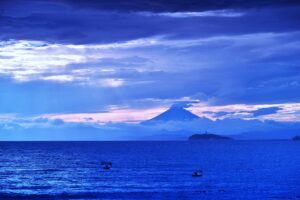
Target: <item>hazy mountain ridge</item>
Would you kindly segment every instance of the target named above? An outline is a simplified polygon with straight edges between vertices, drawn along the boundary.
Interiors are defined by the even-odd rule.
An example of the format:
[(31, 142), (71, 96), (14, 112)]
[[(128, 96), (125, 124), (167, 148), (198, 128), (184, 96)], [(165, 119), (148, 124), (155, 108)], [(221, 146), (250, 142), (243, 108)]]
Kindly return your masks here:
[[(173, 136), (175, 131), (178, 135), (178, 137), (183, 137), (184, 131), (187, 137), (189, 133), (199, 133), (207, 131), (220, 135), (226, 135), (231, 136), (236, 139), (289, 139), (295, 135), (300, 132), (300, 123), (294, 122), (282, 122), (274, 121), (270, 120), (262, 121), (256, 119), (248, 120), (237, 118), (229, 118), (213, 120), (204, 117), (200, 117), (189, 111), (181, 107), (171, 107), (171, 108), (157, 116), (149, 120), (142, 122), (141, 125), (151, 126), (153, 129), (157, 129), (158, 133), (162, 131), (167, 135), (169, 131)], [(161, 133), (156, 135), (152, 137), (156, 138)], [(180, 130), (183, 134), (179, 134)]]
[(43, 138), (52, 138), (52, 140), (186, 140), (190, 135), (198, 133), (208, 132), (219, 135), (229, 136), (235, 139), (290, 139), (300, 133), (300, 122), (283, 122), (268, 120), (264, 121), (256, 120), (246, 120), (238, 118), (229, 118), (214, 120), (216, 121), (204, 117), (200, 117), (187, 110), (182, 107), (181, 108), (172, 106), (171, 108), (151, 119), (142, 122), (138, 124), (116, 123), (99, 124), (93, 123), (88, 124), (78, 123), (70, 123), (62, 121), (59, 123), (54, 123), (48, 120), (43, 121), (41, 125), (34, 127), (23, 127), (17, 124), (10, 124), (0, 123), (0, 131), (2, 135), (2, 140), (43, 140)]

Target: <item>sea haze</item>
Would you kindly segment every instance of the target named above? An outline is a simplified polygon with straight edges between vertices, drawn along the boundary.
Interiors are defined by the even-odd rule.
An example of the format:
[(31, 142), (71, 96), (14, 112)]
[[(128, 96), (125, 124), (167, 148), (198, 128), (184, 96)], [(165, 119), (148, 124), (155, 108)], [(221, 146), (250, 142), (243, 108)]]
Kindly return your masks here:
[[(200, 141), (194, 142), (183, 141), (179, 142), (0, 142), (0, 199), (133, 199), (252, 199), (300, 199), (300, 144), (296, 141)], [(110, 170), (104, 170), (100, 164), (104, 160), (113, 162)], [(203, 177), (192, 177), (191, 173), (196, 170), (203, 170)]]

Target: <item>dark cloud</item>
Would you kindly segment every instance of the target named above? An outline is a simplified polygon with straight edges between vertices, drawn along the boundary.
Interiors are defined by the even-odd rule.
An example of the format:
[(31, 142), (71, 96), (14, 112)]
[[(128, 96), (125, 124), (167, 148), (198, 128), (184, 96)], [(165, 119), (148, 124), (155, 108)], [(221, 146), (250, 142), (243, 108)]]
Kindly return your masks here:
[[(245, 0), (225, 0), (221, 1), (217, 0), (191, 0), (187, 1), (175, 0), (129, 0), (125, 1), (115, 0), (106, 1), (92, 0), (53, 0), (49, 1), (45, 0), (27, 0), (24, 4), (24, 1), (20, 0), (1, 0), (0, 5), (2, 7), (15, 5), (20, 4), (27, 5), (28, 3), (38, 5), (34, 7), (40, 6), (38, 7), (50, 8), (55, 5), (58, 6), (70, 6), (79, 9), (85, 8), (106, 11), (129, 12), (138, 12), (142, 11), (157, 12), (180, 12), (203, 11), (211, 10), (230, 9), (238, 9), (261, 8), (267, 7), (286, 6), (291, 6), (300, 5), (299, 1), (295, 0), (255, 0), (251, 1)], [(49, 6), (42, 5), (44, 4)]]
[(254, 117), (265, 115), (274, 114), (283, 109), (279, 107), (269, 107), (267, 108), (263, 108), (253, 111), (252, 113)]
[(226, 116), (227, 115), (231, 115), (237, 113), (235, 112), (230, 112), (224, 111), (214, 112), (210, 111), (206, 111), (202, 113), (209, 114), (210, 114), (217, 118)]
[(238, 8), (242, 9), (247, 8), (259, 8), (273, 6), (300, 5), (299, 1), (295, 0), (256, 0), (252, 1), (244, 0), (221, 0), (223, 1), (215, 0), (191, 0), (187, 1), (175, 0), (141, 0), (143, 1), (135, 0), (124, 1), (116, 0), (112, 0), (108, 2), (104, 1), (92, 0), (87, 1), (83, 0), (64, 0), (64, 2), (70, 5), (80, 7), (84, 7), (93, 9), (106, 10), (125, 12), (149, 11), (154, 12), (177, 12), (200, 11), (212, 10), (225, 9), (234, 9)]
[[(205, 1), (197, 1), (190, 3), (167, 1), (152, 2), (152, 1), (115, 2), (93, 1), (44, 1), (32, 0), (25, 3), (20, 3), (11, 0), (8, 4), (3, 4), (0, 9), (0, 16), (1, 40), (17, 39), (40, 40), (58, 43), (71, 43), (75, 44), (96, 43), (108, 43), (124, 41), (160, 35), (170, 38), (177, 39), (208, 37), (222, 35), (230, 35), (247, 34), (263, 32), (287, 32), (300, 30), (300, 7), (296, 5), (298, 1)], [(217, 16), (211, 17), (198, 17), (176, 18), (158, 15), (145, 16), (137, 11), (165, 12), (182, 11), (198, 11), (218, 9), (228, 9), (232, 9), (232, 12), (243, 12), (242, 16), (230, 18)], [(112, 12), (117, 11), (136, 11), (134, 12)], [(240, 8), (248, 8), (245, 10), (239, 11)], [(263, 9), (247, 9), (260, 7)], [(94, 8), (92, 10), (82, 8)]]
[(236, 114), (242, 114), (240, 113), (247, 114), (249, 118), (251, 114), (253, 116), (251, 117), (256, 117), (266, 115), (274, 114), (283, 109), (280, 107), (268, 107), (266, 108), (262, 108), (252, 111), (242, 110), (230, 112), (226, 111), (212, 112), (214, 111), (206, 111), (202, 113), (213, 115), (212, 116), (217, 118), (221, 117), (225, 117), (229, 116), (229, 118)]
[(174, 103), (171, 107), (176, 108), (187, 108), (191, 107), (193, 103), (197, 103), (197, 101), (191, 101), (193, 100), (189, 101), (179, 101)]

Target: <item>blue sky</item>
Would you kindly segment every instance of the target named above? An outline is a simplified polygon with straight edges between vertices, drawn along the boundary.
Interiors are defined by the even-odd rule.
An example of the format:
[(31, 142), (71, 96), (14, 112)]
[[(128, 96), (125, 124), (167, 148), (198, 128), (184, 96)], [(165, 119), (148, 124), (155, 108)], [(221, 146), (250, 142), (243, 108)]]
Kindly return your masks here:
[(185, 103), (194, 114), (211, 119), (266, 120), (292, 123), (300, 121), (300, 6), (299, 1), (264, 0), (256, 1), (169, 1), (113, 1), (55, 0), (51, 1), (41, 0), (3, 0), (0, 4), (0, 109), (1, 129), (6, 130), (27, 129), (33, 127), (47, 130), (57, 126), (91, 126), (95, 128), (113, 123), (131, 124), (152, 118), (174, 104), (180, 102)]

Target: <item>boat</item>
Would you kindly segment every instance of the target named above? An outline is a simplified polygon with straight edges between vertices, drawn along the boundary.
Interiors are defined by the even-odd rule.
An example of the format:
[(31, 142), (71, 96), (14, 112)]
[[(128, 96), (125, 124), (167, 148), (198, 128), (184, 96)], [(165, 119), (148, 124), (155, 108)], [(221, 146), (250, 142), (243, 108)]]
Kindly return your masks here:
[(196, 171), (192, 173), (192, 177), (201, 177), (203, 175), (202, 170), (198, 170), (200, 171)]
[(110, 166), (109, 165), (105, 165), (103, 168), (103, 169), (108, 170), (110, 169)]
[(294, 137), (291, 139), (295, 141), (300, 141), (300, 136), (299, 135)]

